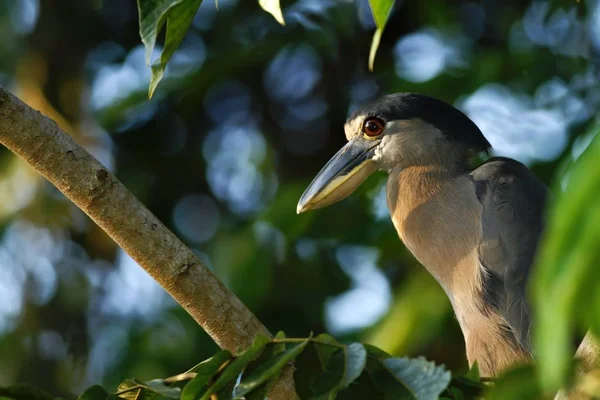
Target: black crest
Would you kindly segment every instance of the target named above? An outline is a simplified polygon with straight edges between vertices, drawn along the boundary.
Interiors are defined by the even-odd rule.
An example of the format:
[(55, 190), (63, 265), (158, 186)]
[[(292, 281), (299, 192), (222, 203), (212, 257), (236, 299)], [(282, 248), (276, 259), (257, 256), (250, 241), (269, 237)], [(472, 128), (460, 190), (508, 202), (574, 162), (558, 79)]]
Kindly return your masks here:
[(451, 105), (435, 98), (416, 93), (398, 93), (384, 96), (356, 110), (349, 118), (349, 121), (360, 115), (367, 115), (379, 118), (386, 122), (394, 120), (418, 118), (436, 127), (446, 135), (462, 143), (466, 144), (472, 149), (478, 152), (488, 150), (491, 146), (478, 127), (463, 113)]

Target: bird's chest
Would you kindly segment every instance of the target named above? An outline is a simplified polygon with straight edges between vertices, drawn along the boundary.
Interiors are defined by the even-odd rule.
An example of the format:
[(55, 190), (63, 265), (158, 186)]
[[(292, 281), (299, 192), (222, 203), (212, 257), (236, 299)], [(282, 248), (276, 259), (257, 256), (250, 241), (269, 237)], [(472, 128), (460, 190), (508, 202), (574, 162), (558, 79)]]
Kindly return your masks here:
[(388, 203), (394, 225), (401, 239), (413, 254), (443, 286), (446, 291), (458, 280), (464, 278), (476, 279), (478, 265), (477, 250), (481, 236), (481, 227), (480, 223), (481, 207), (468, 184), (468, 182), (455, 181), (441, 182), (434, 186), (427, 187), (411, 185), (401, 181), (396, 184), (388, 184)]

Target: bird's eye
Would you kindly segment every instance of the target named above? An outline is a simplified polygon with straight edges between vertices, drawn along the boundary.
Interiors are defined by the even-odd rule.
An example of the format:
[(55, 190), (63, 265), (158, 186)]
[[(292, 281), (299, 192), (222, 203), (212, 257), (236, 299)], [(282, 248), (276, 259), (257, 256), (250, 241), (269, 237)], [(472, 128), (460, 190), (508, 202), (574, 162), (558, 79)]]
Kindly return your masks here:
[(372, 137), (380, 135), (384, 130), (384, 127), (383, 122), (376, 118), (369, 118), (364, 122), (363, 127), (363, 133), (367, 135)]

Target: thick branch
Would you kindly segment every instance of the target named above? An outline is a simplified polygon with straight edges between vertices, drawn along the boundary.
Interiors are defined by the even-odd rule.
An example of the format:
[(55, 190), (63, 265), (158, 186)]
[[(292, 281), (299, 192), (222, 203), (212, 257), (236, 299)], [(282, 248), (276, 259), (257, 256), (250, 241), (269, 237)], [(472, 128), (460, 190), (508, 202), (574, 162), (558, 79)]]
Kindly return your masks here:
[[(577, 383), (581, 383), (582, 378), (588, 373), (599, 368), (600, 368), (600, 344), (590, 331), (588, 332), (579, 346), (575, 356), (579, 363), (576, 373), (576, 379)], [(556, 396), (554, 400), (567, 400), (588, 399), (590, 396), (581, 392), (577, 386), (568, 391), (566, 390), (561, 390)]]
[[(0, 86), (0, 143), (26, 161), (88, 215), (120, 246), (141, 266), (200, 324), (219, 346), (234, 353), (249, 346), (257, 333), (270, 334), (267, 330), (245, 305), (221, 283), (204, 264), (103, 166), (82, 148), (53, 121), (34, 110)], [(294, 398), (289, 395), (280, 398)]]
[(584, 338), (577, 351), (575, 357), (580, 363), (580, 369), (587, 372), (600, 368), (600, 344), (590, 331), (588, 332)]

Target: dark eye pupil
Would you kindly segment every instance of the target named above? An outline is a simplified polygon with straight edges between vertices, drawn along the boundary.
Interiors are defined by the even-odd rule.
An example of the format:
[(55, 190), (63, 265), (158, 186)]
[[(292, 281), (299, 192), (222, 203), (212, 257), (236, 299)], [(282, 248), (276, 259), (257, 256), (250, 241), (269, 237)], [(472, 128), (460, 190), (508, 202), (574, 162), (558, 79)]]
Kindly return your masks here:
[(363, 133), (369, 136), (374, 137), (379, 135), (383, 132), (384, 128), (381, 121), (378, 120), (374, 118), (365, 121), (362, 129)]

